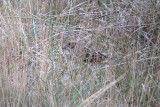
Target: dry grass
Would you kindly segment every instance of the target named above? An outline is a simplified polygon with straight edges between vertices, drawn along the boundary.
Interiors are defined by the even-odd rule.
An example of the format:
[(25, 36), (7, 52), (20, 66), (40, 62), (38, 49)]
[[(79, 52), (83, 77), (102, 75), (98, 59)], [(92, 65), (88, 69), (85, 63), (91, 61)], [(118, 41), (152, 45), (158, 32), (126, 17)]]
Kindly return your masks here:
[[(115, 1), (109, 0), (70, 0), (4, 0), (0, 2), (0, 100), (0, 107), (11, 106), (31, 106), (35, 107), (42, 106), (63, 107), (68, 106), (72, 107), (79, 106), (103, 107), (107, 106), (112, 107), (160, 107), (160, 0), (138, 0), (134, 1), (130, 0), (119, 0)], [(106, 54), (109, 58), (103, 63), (84, 63), (82, 58), (75, 56), (81, 52), (82, 47), (86, 47), (92, 50)], [(79, 48), (75, 49), (74, 52), (66, 52), (61, 48), (70, 41), (73, 41), (79, 43)]]

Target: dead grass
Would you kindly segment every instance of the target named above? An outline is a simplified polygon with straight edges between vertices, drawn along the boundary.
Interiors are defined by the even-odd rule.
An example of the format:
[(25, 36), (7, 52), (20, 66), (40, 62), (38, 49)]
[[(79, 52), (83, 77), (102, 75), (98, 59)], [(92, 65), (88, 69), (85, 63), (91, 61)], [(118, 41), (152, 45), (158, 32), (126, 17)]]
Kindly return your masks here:
[[(49, 106), (58, 107), (69, 106), (73, 107), (77, 106), (106, 107), (104, 106), (117, 107), (126, 107), (130, 106), (135, 107), (160, 107), (160, 93), (160, 43), (160, 0), (129, 1), (119, 0), (120, 1), (90, 0), (87, 1), (83, 0), (78, 1), (58, 0), (53, 1), (47, 0), (22, 0), (6, 1), (0, 1), (0, 83), (0, 106)], [(73, 41), (79, 43), (79, 47), (86, 47), (94, 51), (104, 53), (109, 57), (104, 63), (97, 64), (89, 63), (84, 63), (82, 59), (75, 55), (80, 54), (79, 48), (73, 52), (67, 52), (61, 48), (70, 41)]]

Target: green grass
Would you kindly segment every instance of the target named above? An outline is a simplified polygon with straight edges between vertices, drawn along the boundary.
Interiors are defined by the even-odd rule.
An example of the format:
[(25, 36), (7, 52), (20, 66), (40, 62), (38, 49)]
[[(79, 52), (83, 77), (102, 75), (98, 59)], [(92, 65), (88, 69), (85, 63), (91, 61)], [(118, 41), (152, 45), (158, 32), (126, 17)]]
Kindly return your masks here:
[[(0, 2), (0, 106), (14, 106), (21, 107), (25, 106), (42, 107), (46, 107), (50, 106), (57, 107), (81, 107), (85, 106), (96, 107), (103, 107), (107, 106), (112, 107), (159, 107), (160, 105), (160, 54), (160, 4), (158, 0), (143, 0), (139, 1), (123, 0), (116, 1), (110, 0), (99, 0), (98, 2), (95, 0), (70, 1), (66, 0), (57, 0), (53, 2), (45, 0), (4, 0)], [(77, 56), (83, 52), (83, 47), (87, 47), (94, 51), (100, 52), (106, 54), (109, 58), (103, 63), (84, 63), (82, 58)], [(78, 46), (72, 53), (62, 49), (65, 44), (72, 41), (77, 42)]]

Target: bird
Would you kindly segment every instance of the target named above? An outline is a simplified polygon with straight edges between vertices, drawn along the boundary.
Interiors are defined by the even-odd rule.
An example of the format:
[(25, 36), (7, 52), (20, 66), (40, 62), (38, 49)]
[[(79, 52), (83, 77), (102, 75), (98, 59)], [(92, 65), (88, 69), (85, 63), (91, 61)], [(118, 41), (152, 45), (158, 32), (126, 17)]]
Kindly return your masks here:
[[(81, 53), (83, 55), (78, 55), (83, 58), (83, 62), (87, 63), (91, 62), (89, 63), (100, 63), (106, 60), (108, 57), (100, 52), (95, 52), (97, 51), (92, 52), (91, 49), (85, 47), (81, 48), (82, 49), (82, 53), (80, 52), (77, 54)], [(75, 42), (70, 42), (66, 44), (63, 48), (64, 49), (70, 50), (77, 49), (75, 48), (82, 45), (79, 45)]]
[(107, 58), (107, 56), (99, 52), (95, 52), (91, 53), (86, 53), (84, 60), (84, 62), (92, 62), (90, 63), (98, 62), (99, 63), (105, 61)]
[(64, 45), (62, 49), (67, 49), (68, 50), (72, 49), (72, 50), (76, 47), (77, 43), (75, 42), (71, 42), (67, 43), (65, 46)]

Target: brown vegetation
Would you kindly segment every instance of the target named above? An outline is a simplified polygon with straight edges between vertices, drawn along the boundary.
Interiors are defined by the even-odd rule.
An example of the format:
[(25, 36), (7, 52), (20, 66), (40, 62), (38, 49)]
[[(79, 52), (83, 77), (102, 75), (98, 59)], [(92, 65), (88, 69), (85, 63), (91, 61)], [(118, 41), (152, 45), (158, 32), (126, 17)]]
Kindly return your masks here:
[(159, 76), (160, 68), (160, 0), (78, 0), (1, 0), (0, 3), (0, 107), (13, 106), (31, 106), (36, 107), (40, 106), (63, 107), (68, 106), (72, 107), (79, 106), (103, 107), (107, 106), (112, 107), (159, 107), (160, 89), (160, 74)]

